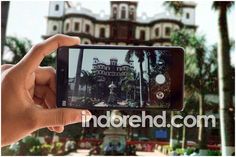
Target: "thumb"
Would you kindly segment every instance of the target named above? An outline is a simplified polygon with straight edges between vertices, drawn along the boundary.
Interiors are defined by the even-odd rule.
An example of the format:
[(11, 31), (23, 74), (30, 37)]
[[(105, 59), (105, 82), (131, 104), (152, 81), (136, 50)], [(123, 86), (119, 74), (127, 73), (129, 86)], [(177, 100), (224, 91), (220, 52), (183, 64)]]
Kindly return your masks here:
[(90, 112), (87, 110), (72, 109), (62, 108), (58, 108), (56, 109), (45, 109), (41, 110), (39, 114), (40, 116), (39, 125), (41, 126), (38, 126), (44, 128), (42, 127), (58, 126), (62, 126), (66, 125), (81, 122), (88, 121), (90, 120), (92, 116)]

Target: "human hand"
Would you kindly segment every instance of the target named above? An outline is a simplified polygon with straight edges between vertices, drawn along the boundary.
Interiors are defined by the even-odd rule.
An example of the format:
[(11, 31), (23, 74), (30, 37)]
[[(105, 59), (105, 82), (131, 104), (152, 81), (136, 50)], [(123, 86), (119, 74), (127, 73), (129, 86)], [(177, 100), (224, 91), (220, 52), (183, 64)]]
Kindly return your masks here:
[(82, 115), (86, 117), (87, 121), (92, 114), (87, 110), (60, 108), (56, 108), (56, 79), (55, 70), (50, 67), (39, 67), (40, 63), (46, 55), (48, 55), (59, 47), (64, 46), (72, 46), (80, 43), (80, 39), (76, 37), (71, 37), (63, 35), (56, 35), (39, 44), (35, 45), (20, 62), (15, 65), (2, 65), (1, 69), (2, 73), (1, 91), (2, 117), (2, 146), (8, 145), (16, 142), (24, 137), (41, 128), (48, 127), (49, 130), (61, 133), (64, 129), (64, 126), (70, 124), (80, 122), (82, 121)]

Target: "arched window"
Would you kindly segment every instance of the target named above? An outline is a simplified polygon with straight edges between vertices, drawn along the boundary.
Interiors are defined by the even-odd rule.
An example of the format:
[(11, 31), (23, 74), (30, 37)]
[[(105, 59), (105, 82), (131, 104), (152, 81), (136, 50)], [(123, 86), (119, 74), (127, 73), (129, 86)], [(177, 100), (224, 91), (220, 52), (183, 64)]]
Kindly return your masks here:
[(100, 31), (100, 35), (98, 35), (102, 38), (105, 38), (105, 28), (101, 28)]
[(116, 19), (117, 17), (117, 7), (113, 7), (113, 19)]
[(85, 31), (86, 33), (90, 33), (90, 27), (87, 23), (85, 26)]
[(69, 23), (67, 23), (66, 26), (66, 31), (69, 31)]
[(124, 19), (126, 18), (126, 8), (123, 6), (121, 9), (121, 18)]
[(159, 37), (160, 33), (160, 32), (159, 28), (156, 28), (155, 31), (155, 36), (158, 37)]
[(134, 14), (134, 8), (131, 8), (129, 12), (129, 18), (130, 20), (134, 20), (134, 16), (135, 12)]
[(74, 29), (75, 31), (79, 31), (79, 22), (75, 22), (74, 25)]
[(58, 11), (59, 9), (59, 5), (57, 3), (55, 6), (55, 11)]
[(165, 34), (166, 36), (170, 36), (171, 32), (171, 28), (169, 27), (165, 27)]
[(57, 30), (57, 26), (55, 24), (53, 27), (53, 31), (56, 31)]
[(190, 14), (188, 13), (186, 13), (186, 19), (189, 19), (190, 18)]
[(146, 31), (142, 30), (140, 32), (140, 38), (141, 40), (145, 40), (145, 32)]

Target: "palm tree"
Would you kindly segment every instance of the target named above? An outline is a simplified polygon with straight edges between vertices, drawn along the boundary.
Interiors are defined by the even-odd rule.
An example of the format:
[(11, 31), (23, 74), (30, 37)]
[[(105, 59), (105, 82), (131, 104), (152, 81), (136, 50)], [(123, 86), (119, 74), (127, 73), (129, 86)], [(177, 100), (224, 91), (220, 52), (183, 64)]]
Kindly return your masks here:
[(219, 82), (219, 86), (220, 108), (220, 122), (222, 155), (226, 156), (227, 155), (232, 155), (232, 154), (235, 150), (235, 144), (233, 139), (235, 139), (235, 130), (234, 113), (232, 97), (232, 90), (231, 86), (233, 85), (231, 73), (230, 56), (230, 44), (228, 30), (227, 15), (227, 11), (234, 5), (234, 1), (216, 1), (212, 4), (213, 9), (217, 10), (219, 14), (218, 17), (219, 34), (218, 51), (218, 62), (219, 66), (218, 70)]
[[(192, 89), (192, 92), (197, 94), (196, 95), (198, 96), (199, 108), (199, 115), (205, 115), (205, 110), (207, 103), (205, 99), (206, 94), (209, 93), (216, 92), (214, 91), (218, 88), (211, 85), (215, 82), (217, 77), (216, 70), (216, 55), (212, 52), (207, 52), (205, 45), (204, 46), (205, 41), (204, 37), (199, 37), (195, 35), (195, 34), (184, 29), (181, 30), (172, 34), (171, 39), (173, 45), (180, 45), (186, 49), (187, 50), (194, 50), (195, 54), (186, 54), (188, 57), (188, 55), (192, 56), (190, 60), (185, 60), (186, 73), (185, 78), (186, 78), (185, 87), (189, 89)], [(207, 145), (207, 139), (206, 128), (204, 127), (204, 123), (203, 118), (200, 123), (200, 125), (198, 133), (198, 142), (201, 154), (205, 154), (206, 153)]]
[(143, 73), (143, 64), (145, 57), (145, 52), (144, 54), (143, 50), (142, 50), (136, 49), (138, 50), (129, 50), (126, 55), (125, 60), (126, 62), (130, 63), (131, 59), (133, 56), (134, 54), (138, 59), (140, 71), (140, 86), (139, 84), (140, 90), (140, 105), (142, 108), (143, 104), (143, 97), (142, 93), (143, 89), (142, 90), (143, 85), (142, 87)]
[(132, 57), (135, 55), (138, 59), (139, 64), (140, 68), (140, 75), (139, 79), (140, 85), (140, 102), (142, 107), (143, 105), (143, 97), (142, 93), (143, 89), (142, 90), (143, 81), (145, 81), (143, 77), (143, 67), (142, 63), (144, 62), (146, 55), (148, 66), (147, 73), (149, 78), (148, 87), (148, 101), (150, 98), (150, 74), (151, 76), (150, 66), (155, 66), (156, 64), (156, 55), (155, 50), (141, 50), (137, 49), (139, 50), (131, 50), (127, 52), (125, 59), (126, 62), (130, 63)]

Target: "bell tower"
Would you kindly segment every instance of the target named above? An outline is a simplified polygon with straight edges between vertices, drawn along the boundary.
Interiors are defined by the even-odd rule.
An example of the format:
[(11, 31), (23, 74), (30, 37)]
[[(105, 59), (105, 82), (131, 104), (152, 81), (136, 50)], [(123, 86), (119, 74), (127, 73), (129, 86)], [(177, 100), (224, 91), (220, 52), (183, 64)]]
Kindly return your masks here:
[(184, 24), (189, 25), (195, 25), (195, 13), (196, 3), (194, 2), (190, 2), (186, 1), (185, 3), (184, 1), (183, 8), (183, 14), (181, 19)]
[(135, 1), (111, 1), (111, 16), (110, 18), (114, 20), (125, 20), (136, 21), (137, 9), (137, 2)]
[(48, 16), (53, 17), (60, 17), (64, 15), (65, 9), (65, 3), (67, 2), (63, 1), (50, 1), (49, 4), (49, 11)]

